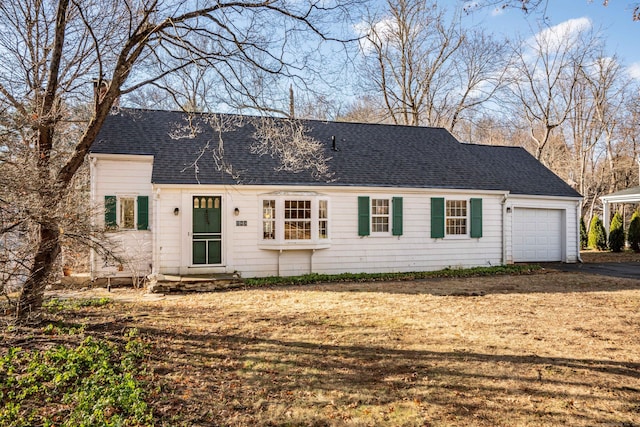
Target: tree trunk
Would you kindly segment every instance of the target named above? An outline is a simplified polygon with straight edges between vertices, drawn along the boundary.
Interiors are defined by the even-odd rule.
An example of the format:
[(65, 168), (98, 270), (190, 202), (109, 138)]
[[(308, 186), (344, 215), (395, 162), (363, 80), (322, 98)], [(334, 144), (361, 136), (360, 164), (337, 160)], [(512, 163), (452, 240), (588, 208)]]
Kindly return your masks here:
[(46, 224), (41, 224), (39, 232), (39, 241), (33, 265), (28, 278), (23, 287), (18, 304), (18, 318), (22, 320), (26, 319), (33, 313), (38, 312), (42, 305), (44, 295), (45, 287), (50, 276), (55, 262), (61, 251), (60, 238), (60, 232), (57, 224), (49, 222)]

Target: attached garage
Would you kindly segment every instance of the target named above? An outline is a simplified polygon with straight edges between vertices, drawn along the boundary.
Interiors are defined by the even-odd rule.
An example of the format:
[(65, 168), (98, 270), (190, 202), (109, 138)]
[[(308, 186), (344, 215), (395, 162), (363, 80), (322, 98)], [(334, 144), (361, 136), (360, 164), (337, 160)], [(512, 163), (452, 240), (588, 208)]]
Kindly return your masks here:
[(540, 262), (563, 261), (564, 214), (564, 210), (558, 209), (524, 208), (514, 208), (513, 213), (512, 239), (513, 247), (513, 262)]

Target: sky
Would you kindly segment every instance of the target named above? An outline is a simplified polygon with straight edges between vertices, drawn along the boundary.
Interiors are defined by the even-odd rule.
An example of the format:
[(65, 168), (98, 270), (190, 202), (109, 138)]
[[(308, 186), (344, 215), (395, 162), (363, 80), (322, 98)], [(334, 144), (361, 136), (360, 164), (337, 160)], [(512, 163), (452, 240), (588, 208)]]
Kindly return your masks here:
[[(500, 9), (489, 8), (477, 10), (465, 18), (469, 25), (480, 25), (497, 35), (503, 34), (509, 36), (519, 33), (526, 37), (537, 32), (540, 23), (549, 26), (560, 25), (571, 19), (589, 18), (594, 30), (599, 30), (605, 38), (608, 52), (617, 53), (622, 63), (627, 66), (630, 75), (640, 80), (640, 22), (633, 22), (631, 7), (633, 0), (610, 0), (608, 6), (604, 7), (601, 0), (548, 0), (541, 8), (530, 14), (525, 14), (522, 10), (514, 8)], [(547, 19), (542, 22), (543, 16)]]

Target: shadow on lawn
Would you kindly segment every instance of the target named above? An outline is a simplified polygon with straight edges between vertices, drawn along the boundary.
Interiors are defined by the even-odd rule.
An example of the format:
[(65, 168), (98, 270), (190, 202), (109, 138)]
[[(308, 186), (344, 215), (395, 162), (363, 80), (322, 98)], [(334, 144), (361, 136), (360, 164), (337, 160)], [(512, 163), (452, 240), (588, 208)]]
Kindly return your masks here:
[[(388, 347), (328, 344), (233, 334), (183, 334), (139, 325), (140, 332), (157, 338), (158, 350), (154, 366), (157, 373), (179, 378), (185, 371), (201, 383), (200, 389), (173, 382), (167, 385), (174, 395), (190, 395), (197, 399), (204, 399), (213, 406), (210, 416), (225, 414), (233, 419), (240, 419), (249, 412), (267, 410), (282, 406), (316, 408), (317, 421), (327, 415), (327, 407), (346, 412), (358, 407), (374, 407), (379, 409), (404, 402), (414, 402), (425, 415), (425, 419), (445, 420), (452, 416), (463, 416), (469, 420), (485, 420), (481, 425), (501, 425), (511, 420), (559, 424), (595, 424), (628, 425), (620, 422), (631, 411), (631, 419), (638, 421), (640, 410), (640, 364), (607, 360), (539, 357), (535, 355), (492, 354), (461, 350), (449, 352), (394, 349)], [(232, 409), (216, 408), (223, 402), (234, 402)], [(209, 418), (205, 417), (194, 421), (206, 423)], [(213, 392), (220, 403), (210, 400)]]

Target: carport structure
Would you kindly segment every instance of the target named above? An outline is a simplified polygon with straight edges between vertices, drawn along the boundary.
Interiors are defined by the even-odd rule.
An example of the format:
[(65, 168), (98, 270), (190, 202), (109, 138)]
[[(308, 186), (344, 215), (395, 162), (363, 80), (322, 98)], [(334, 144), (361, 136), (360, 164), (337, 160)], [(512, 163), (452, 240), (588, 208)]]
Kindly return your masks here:
[(603, 204), (603, 222), (607, 235), (609, 234), (610, 218), (610, 204), (617, 204), (640, 203), (640, 186), (636, 186), (600, 197)]

